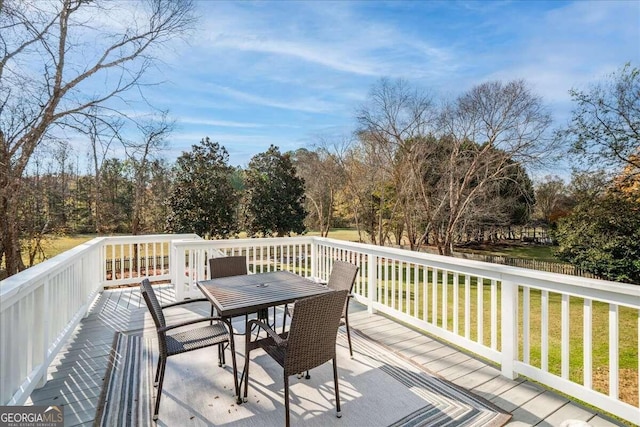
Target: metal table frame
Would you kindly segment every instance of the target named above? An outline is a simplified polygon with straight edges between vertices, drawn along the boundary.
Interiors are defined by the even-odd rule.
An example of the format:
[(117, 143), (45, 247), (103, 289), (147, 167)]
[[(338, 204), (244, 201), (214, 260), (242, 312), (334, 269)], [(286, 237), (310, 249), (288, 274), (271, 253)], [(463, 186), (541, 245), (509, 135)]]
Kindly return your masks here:
[[(229, 317), (265, 311), (269, 308), (294, 302), (299, 299), (332, 291), (326, 287), (311, 280), (287, 271), (275, 271), (271, 272), (227, 277), (208, 280), (198, 281), (197, 285), (215, 308), (221, 317)], [(245, 376), (244, 369), (238, 382), (237, 367), (234, 373), (235, 378), (234, 382), (238, 404), (242, 403), (239, 391)], [(246, 316), (245, 333), (250, 333), (247, 328), (248, 316)], [(234, 332), (232, 327), (230, 339), (234, 339)]]

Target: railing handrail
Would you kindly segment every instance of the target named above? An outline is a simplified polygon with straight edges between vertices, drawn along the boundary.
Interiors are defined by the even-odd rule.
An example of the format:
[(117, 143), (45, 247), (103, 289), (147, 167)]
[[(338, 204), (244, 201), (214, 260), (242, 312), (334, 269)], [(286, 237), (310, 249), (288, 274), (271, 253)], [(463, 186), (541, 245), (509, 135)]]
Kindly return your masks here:
[(179, 247), (181, 246), (208, 247), (214, 246), (235, 247), (233, 248), (246, 247), (250, 242), (250, 246), (259, 246), (260, 243), (264, 243), (283, 242), (285, 238), (288, 241), (297, 241), (301, 243), (309, 243), (318, 238), (311, 236), (296, 236), (287, 238), (277, 237), (246, 238), (230, 239), (215, 239), (207, 240), (203, 239), (195, 242), (192, 240), (180, 238), (171, 239), (172, 244)]
[(159, 240), (205, 240), (197, 234), (191, 233), (184, 233), (182, 234), (163, 234), (141, 235), (112, 236), (106, 237), (110, 243), (116, 244), (119, 243), (128, 243), (132, 244), (141, 243), (148, 243), (155, 242)]
[(67, 266), (69, 262), (101, 245), (107, 237), (97, 237), (33, 266), (19, 273), (0, 281), (0, 311), (5, 307), (13, 303), (14, 297), (27, 291), (29, 287), (46, 277), (54, 275)]
[[(0, 316), (3, 320), (3, 329), (11, 332), (0, 336), (0, 347), (3, 351), (3, 363), (0, 367), (0, 404), (23, 404), (32, 391), (46, 380), (47, 368), (88, 311), (92, 301), (105, 285), (131, 283), (139, 280), (140, 267), (135, 278), (130, 270), (128, 278), (106, 281), (106, 245), (119, 246), (121, 255), (136, 245), (138, 255), (149, 255), (149, 247), (154, 254), (157, 243), (169, 245), (171, 238), (202, 239), (194, 234), (166, 235), (97, 237), (10, 277), (0, 281)], [(161, 273), (155, 277), (166, 278)]]
[(436, 268), (456, 271), (463, 274), (471, 274), (494, 280), (508, 281), (550, 291), (562, 291), (571, 295), (596, 299), (604, 299), (604, 301), (631, 307), (638, 307), (640, 303), (640, 286), (636, 285), (548, 272), (471, 260), (394, 248), (354, 242), (350, 242), (328, 238), (313, 237), (314, 242), (323, 242), (334, 247), (346, 249), (358, 248), (362, 252), (384, 258), (391, 255), (395, 258), (406, 262), (427, 261)]

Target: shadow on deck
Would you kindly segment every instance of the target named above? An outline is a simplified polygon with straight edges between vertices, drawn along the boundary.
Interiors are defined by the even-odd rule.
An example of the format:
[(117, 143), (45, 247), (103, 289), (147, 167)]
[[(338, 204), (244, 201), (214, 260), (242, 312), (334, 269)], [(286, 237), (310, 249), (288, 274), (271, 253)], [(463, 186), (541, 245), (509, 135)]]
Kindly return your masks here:
[[(560, 426), (565, 420), (582, 420), (595, 427), (604, 426), (624, 425), (592, 409), (587, 408), (538, 385), (523, 379), (509, 380), (501, 376), (498, 368), (422, 333), (380, 315), (369, 315), (362, 305), (351, 302), (350, 321), (352, 328), (388, 347), (394, 352), (402, 355), (432, 372), (484, 398), (514, 415), (508, 425)], [(84, 319), (49, 368), (46, 386), (33, 392), (27, 404), (40, 405), (60, 405), (64, 406), (65, 426), (93, 425), (115, 332), (151, 328), (152, 322), (137, 287), (103, 291), (93, 305), (88, 316)], [(193, 304), (195, 310), (178, 309), (166, 320), (170, 323), (209, 314), (209, 304)], [(171, 285), (156, 285), (156, 292), (162, 303), (169, 303), (176, 299)]]

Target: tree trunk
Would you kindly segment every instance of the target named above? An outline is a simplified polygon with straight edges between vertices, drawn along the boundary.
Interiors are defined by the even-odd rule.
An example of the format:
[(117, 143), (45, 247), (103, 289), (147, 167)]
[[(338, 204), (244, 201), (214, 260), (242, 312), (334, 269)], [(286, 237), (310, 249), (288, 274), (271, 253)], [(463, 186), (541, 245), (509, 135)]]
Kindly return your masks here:
[(0, 208), (0, 230), (2, 238), (2, 254), (0, 254), (0, 258), (4, 257), (6, 271), (8, 276), (18, 273), (26, 268), (21, 257), (20, 235), (18, 225), (18, 207), (20, 191), (20, 181), (12, 178), (12, 172), (8, 169), (0, 170), (0, 189), (1, 193)]

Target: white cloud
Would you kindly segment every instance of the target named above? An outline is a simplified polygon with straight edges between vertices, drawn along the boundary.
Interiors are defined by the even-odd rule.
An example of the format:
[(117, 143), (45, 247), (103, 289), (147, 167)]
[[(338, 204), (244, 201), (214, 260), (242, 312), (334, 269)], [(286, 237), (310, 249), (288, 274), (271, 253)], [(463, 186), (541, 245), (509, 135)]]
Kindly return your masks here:
[(275, 98), (270, 98), (241, 91), (233, 88), (216, 85), (209, 86), (216, 92), (241, 102), (276, 108), (313, 113), (329, 113), (335, 110), (337, 106), (331, 103), (315, 97), (310, 97), (287, 100), (282, 97), (279, 100)]
[[(334, 72), (342, 72), (364, 76), (403, 76), (409, 74), (433, 72), (450, 68), (451, 54), (444, 48), (404, 33), (397, 27), (389, 25), (377, 19), (364, 20), (364, 16), (354, 13), (349, 3), (332, 3), (329, 7), (303, 3), (282, 10), (265, 13), (264, 9), (224, 4), (211, 3), (209, 8), (216, 12), (211, 13), (204, 26), (209, 29), (206, 38), (200, 42), (200, 48), (210, 50), (240, 51), (271, 55), (286, 63), (295, 60), (320, 65)], [(292, 18), (302, 21), (299, 25), (292, 23)], [(430, 67), (422, 67), (427, 62)], [(288, 65), (295, 67), (295, 62)], [(308, 29), (307, 24), (314, 27)]]
[(184, 124), (192, 124), (197, 125), (219, 127), (242, 128), (261, 128), (265, 126), (264, 124), (245, 122), (218, 120), (205, 119), (193, 117), (182, 117), (177, 119), (178, 122)]

